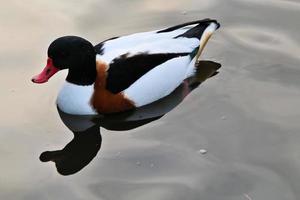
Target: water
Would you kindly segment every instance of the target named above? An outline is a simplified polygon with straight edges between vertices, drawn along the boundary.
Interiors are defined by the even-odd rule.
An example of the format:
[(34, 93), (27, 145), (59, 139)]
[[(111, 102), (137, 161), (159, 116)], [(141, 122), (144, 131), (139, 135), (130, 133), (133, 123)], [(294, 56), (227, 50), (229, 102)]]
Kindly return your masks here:
[[(300, 165), (299, 130), (300, 110), (298, 106), (300, 99), (299, 41), (300, 13), (300, 5), (298, 1), (268, 0), (260, 1), (256, 0), (170, 1), (157, 0), (151, 1), (69, 1), (23, 1), (11, 0), (1, 4), (0, 20), (1, 34), (0, 40), (1, 90), (0, 155), (1, 159), (0, 186), (0, 199), (25, 199), (173, 199), (237, 200), (244, 199), (296, 200), (300, 198)], [(52, 40), (60, 36), (70, 34), (85, 37), (95, 44), (109, 37), (156, 29), (188, 21), (207, 17), (218, 19), (222, 26), (212, 38), (204, 51), (203, 59), (216, 61), (222, 64), (219, 75), (203, 83), (185, 98), (183, 102), (161, 118), (138, 128), (120, 132), (101, 129), (101, 148), (95, 158), (78, 173), (68, 176), (60, 176), (53, 163), (44, 163), (39, 160), (40, 154), (45, 151), (61, 149), (73, 139), (73, 134), (62, 122), (54, 104), (60, 86), (66, 76), (65, 72), (60, 73), (43, 85), (33, 85), (29, 79), (45, 65), (47, 47)], [(208, 152), (204, 155), (197, 152), (202, 148)]]

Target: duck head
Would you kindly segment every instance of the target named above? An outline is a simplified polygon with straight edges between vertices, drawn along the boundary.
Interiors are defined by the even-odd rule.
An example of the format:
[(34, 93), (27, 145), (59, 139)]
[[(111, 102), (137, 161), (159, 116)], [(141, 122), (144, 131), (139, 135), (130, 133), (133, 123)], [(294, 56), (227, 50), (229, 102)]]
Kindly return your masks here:
[(40, 74), (37, 75), (32, 78), (32, 82), (37, 83), (44, 83), (48, 81), (54, 74), (61, 70), (65, 69), (69, 69), (69, 71), (66, 80), (71, 83), (79, 85), (88, 85), (93, 84), (96, 78), (96, 53), (94, 48), (92, 44), (88, 41), (80, 37), (74, 36), (65, 36), (57, 39), (53, 41), (50, 45), (48, 49), (48, 56), (47, 63), (45, 67)]

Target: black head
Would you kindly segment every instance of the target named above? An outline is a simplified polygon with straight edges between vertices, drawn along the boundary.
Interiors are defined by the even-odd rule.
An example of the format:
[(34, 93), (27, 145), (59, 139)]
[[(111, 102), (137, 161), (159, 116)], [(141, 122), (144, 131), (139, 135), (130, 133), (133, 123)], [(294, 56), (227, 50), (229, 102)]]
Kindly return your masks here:
[(65, 69), (69, 69), (68, 77), (65, 79), (69, 82), (80, 85), (89, 85), (94, 83), (96, 76), (96, 53), (92, 44), (88, 41), (80, 37), (74, 36), (65, 36), (57, 39), (53, 41), (50, 45), (48, 49), (48, 61), (46, 66), (42, 73), (32, 79), (36, 83), (41, 83), (45, 82), (53, 75), (58, 71)]

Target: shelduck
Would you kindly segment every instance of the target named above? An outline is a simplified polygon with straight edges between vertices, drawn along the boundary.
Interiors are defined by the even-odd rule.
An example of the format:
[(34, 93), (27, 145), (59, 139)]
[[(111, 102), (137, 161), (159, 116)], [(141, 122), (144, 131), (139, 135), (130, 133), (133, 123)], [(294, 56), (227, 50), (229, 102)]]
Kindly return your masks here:
[(57, 97), (57, 105), (63, 112), (76, 115), (93, 115), (122, 112), (149, 104), (166, 96), (176, 89), (185, 79), (193, 75), (196, 70), (195, 64), (212, 33), (220, 27), (219, 23), (215, 20), (211, 19), (204, 19), (178, 25), (160, 30), (138, 33), (120, 37), (115, 37), (104, 41), (94, 46), (88, 40), (75, 36), (66, 36), (58, 38), (51, 43), (48, 49), (48, 57), (47, 64), (41, 73), (32, 78), (33, 83), (45, 83), (57, 72), (64, 69), (69, 69), (66, 79)]

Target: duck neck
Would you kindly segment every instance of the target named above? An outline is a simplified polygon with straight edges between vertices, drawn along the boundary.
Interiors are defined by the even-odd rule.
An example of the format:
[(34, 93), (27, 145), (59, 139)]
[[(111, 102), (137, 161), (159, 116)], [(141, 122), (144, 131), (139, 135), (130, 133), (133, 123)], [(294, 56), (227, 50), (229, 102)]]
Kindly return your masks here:
[(95, 83), (97, 73), (96, 70), (96, 59), (95, 57), (92, 59), (86, 59), (88, 60), (83, 63), (77, 65), (79, 66), (75, 66), (71, 68), (70, 67), (66, 80), (69, 82), (78, 85), (86, 86), (87, 85), (91, 85)]

